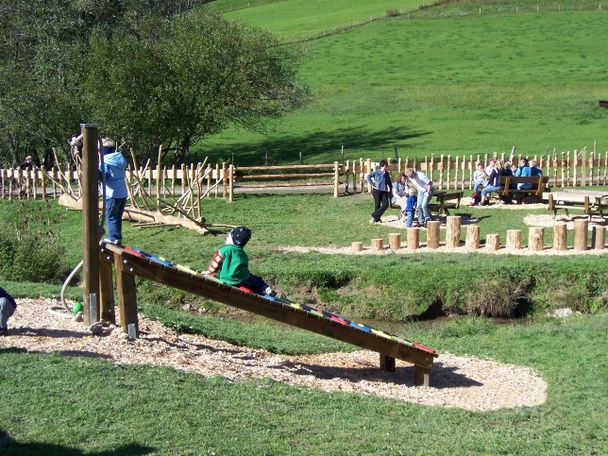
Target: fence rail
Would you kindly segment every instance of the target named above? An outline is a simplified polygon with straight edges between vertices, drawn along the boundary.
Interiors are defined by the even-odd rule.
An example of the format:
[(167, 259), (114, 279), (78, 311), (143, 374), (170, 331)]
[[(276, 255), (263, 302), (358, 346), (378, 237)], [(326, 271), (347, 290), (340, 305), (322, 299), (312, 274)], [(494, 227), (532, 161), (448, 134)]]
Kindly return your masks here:
[[(143, 195), (160, 200), (170, 197), (182, 203), (187, 199), (192, 208), (200, 207), (202, 199), (222, 198), (232, 202), (235, 192), (267, 192), (272, 189), (289, 189), (293, 192), (315, 190), (333, 193), (334, 198), (343, 194), (372, 191), (366, 179), (368, 174), (379, 165), (368, 158), (358, 160), (347, 160), (343, 163), (267, 166), (236, 166), (223, 163), (213, 165), (206, 162), (185, 165), (165, 167), (151, 166), (150, 161), (136, 170), (129, 168), (126, 175), (130, 199), (136, 202)], [(608, 186), (608, 153), (582, 150), (524, 156), (520, 154), (432, 154), (423, 158), (388, 159), (390, 172), (401, 172), (410, 167), (424, 171), (439, 189), (473, 189), (473, 176), (477, 163), (487, 164), (492, 157), (516, 164), (522, 158), (535, 159), (552, 187)], [(43, 199), (56, 198), (64, 193), (80, 196), (80, 170), (68, 165), (60, 165), (50, 170), (38, 169), (25, 170), (12, 168), (0, 170), (0, 198), (9, 200), (20, 199)]]

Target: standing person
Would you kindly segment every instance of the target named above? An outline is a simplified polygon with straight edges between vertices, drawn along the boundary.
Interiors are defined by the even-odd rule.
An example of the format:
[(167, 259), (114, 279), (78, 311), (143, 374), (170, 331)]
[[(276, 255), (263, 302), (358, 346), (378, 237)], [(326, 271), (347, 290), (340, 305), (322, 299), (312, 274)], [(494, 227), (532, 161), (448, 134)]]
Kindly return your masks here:
[(409, 189), (409, 194), (407, 198), (406, 207), (405, 213), (406, 213), (405, 227), (408, 228), (412, 227), (415, 211), (416, 213), (417, 197), (417, 189), (413, 187)]
[(32, 155), (28, 155), (25, 157), (25, 161), (18, 167), (22, 170), (32, 170), (34, 167), (33, 159)]
[(430, 201), (433, 195), (433, 184), (427, 175), (420, 171), (415, 171), (412, 167), (405, 171), (411, 185), (417, 189), (417, 210), (419, 226), (426, 226), (427, 222), (431, 220), (431, 216), (429, 206)]
[(99, 179), (105, 184), (106, 220), (108, 235), (105, 241), (116, 244), (122, 244), (122, 218), (128, 194), (125, 179), (127, 164), (125, 157), (120, 152), (116, 150), (115, 142), (109, 138), (104, 138), (102, 142), (103, 166), (103, 170), (100, 163), (99, 172)]
[(17, 305), (13, 297), (0, 286), (0, 336), (8, 335), (8, 329), (7, 325), (8, 319), (12, 316), (16, 309)]
[(393, 186), (391, 203), (400, 207), (402, 212), (405, 213), (406, 209), (408, 196), (409, 192), (409, 187), (407, 184), (407, 179), (404, 173), (398, 173), (397, 182)]
[(376, 223), (381, 222), (381, 217), (389, 205), (389, 201), (392, 190), (392, 185), (390, 175), (388, 171), (388, 164), (386, 160), (380, 160), (379, 165), (379, 169), (368, 174), (367, 179), (368, 183), (372, 185), (372, 195), (374, 199), (375, 206), (370, 223)]

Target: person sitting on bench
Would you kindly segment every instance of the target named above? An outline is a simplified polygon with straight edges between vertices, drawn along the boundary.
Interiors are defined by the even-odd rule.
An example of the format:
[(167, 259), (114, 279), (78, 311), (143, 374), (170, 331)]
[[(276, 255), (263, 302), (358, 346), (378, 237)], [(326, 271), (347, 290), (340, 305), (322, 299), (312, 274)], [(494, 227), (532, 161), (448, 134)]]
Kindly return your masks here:
[(405, 213), (407, 205), (407, 201), (409, 192), (409, 187), (407, 184), (407, 179), (405, 173), (399, 173), (397, 178), (397, 182), (393, 184), (391, 204), (399, 206), (402, 212)]
[(489, 201), (491, 196), (491, 193), (500, 191), (504, 188), (500, 184), (500, 177), (502, 169), (502, 163), (495, 159), (491, 159), (489, 163), (489, 167), (492, 168), (488, 178), (488, 185), (481, 192), (481, 205), (489, 205)]

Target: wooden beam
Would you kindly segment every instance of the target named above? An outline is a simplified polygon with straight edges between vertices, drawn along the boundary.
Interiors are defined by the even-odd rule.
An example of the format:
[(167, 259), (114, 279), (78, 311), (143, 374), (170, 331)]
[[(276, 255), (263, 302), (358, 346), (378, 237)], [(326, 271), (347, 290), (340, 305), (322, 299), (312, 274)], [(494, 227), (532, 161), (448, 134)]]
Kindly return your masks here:
[(137, 308), (136, 288), (134, 272), (129, 266), (125, 264), (126, 262), (121, 255), (114, 255), (114, 261), (117, 278), (117, 291), (119, 302), (119, 308), (120, 324), (123, 331), (128, 334), (129, 324), (135, 324), (136, 331), (136, 335), (139, 335)]
[(99, 269), (100, 295), (100, 314), (101, 320), (112, 324), (116, 324), (115, 316), (113, 283), (112, 270), (112, 256), (104, 255), (104, 250), (100, 248)]
[[(129, 303), (136, 314), (135, 292), (133, 274), (175, 288), (288, 324), (349, 343), (424, 367), (431, 370), (433, 359), (437, 355), (415, 347), (410, 347), (393, 339), (387, 339), (372, 333), (366, 333), (330, 320), (312, 315), (304, 310), (297, 309), (290, 306), (270, 301), (260, 296), (245, 292), (201, 276), (197, 276), (172, 268), (166, 267), (152, 261), (125, 253), (123, 247), (107, 244), (106, 248), (114, 253), (119, 286), (119, 298), (133, 301)], [(129, 285), (134, 289), (125, 289), (125, 278), (131, 278)], [(132, 297), (124, 295), (132, 292)], [(126, 306), (121, 303), (121, 309)], [(120, 289), (122, 283), (123, 290)]]

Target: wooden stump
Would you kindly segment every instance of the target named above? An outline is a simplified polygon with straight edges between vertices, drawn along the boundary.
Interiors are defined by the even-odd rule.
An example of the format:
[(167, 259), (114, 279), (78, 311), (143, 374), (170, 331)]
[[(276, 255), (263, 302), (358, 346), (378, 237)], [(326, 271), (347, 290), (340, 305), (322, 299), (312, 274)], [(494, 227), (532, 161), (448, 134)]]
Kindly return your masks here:
[(383, 239), (381, 238), (375, 238), (371, 240), (372, 251), (373, 250), (378, 250), (380, 251), (384, 249)]
[(351, 247), (353, 251), (358, 252), (363, 250), (363, 243), (361, 242), (352, 242)]
[(440, 244), (440, 221), (429, 221), (427, 224), (427, 247), (431, 249), (437, 249)]
[(466, 248), (470, 250), (474, 250), (479, 249), (480, 245), (480, 227), (477, 225), (468, 225), (466, 228), (466, 237), (465, 244)]
[(448, 216), (446, 219), (446, 248), (456, 248), (460, 246), (461, 216)]
[(587, 250), (588, 240), (588, 220), (575, 220), (574, 225), (574, 250), (581, 251)]
[(494, 251), (499, 250), (500, 246), (500, 235), (498, 234), (487, 234), (486, 237), (486, 247), (488, 250), (492, 250)]
[(554, 223), (553, 230), (553, 249), (560, 251), (566, 251), (568, 247), (567, 246), (567, 224), (562, 222)]
[(605, 248), (606, 230), (606, 226), (594, 226), (593, 230), (592, 239), (592, 243), (595, 250), (602, 250)]
[(534, 251), (542, 251), (544, 247), (544, 228), (540, 227), (529, 227), (529, 235), (528, 244), (529, 250)]
[(407, 231), (407, 248), (411, 250), (415, 250), (419, 248), (419, 229), (417, 228), (408, 228)]
[(401, 234), (399, 233), (389, 233), (389, 245), (390, 249), (395, 250), (397, 250), (401, 248)]
[(518, 250), (522, 248), (522, 231), (517, 229), (507, 230), (507, 249), (512, 250)]

